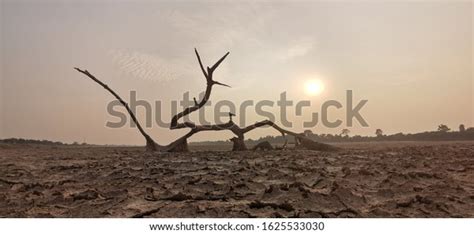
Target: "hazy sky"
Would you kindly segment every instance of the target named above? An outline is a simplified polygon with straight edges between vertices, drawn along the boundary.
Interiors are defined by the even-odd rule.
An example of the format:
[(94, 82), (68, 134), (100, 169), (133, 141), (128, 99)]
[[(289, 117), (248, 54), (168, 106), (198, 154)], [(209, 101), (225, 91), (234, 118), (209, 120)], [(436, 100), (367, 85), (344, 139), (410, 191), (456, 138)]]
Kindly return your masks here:
[[(244, 100), (278, 100), (280, 93), (286, 91), (288, 98), (294, 100), (312, 100), (311, 109), (304, 110), (304, 117), (295, 117), (291, 111), (288, 118), (294, 122), (293, 131), (303, 131), (301, 123), (314, 112), (320, 112), (321, 102), (332, 99), (345, 103), (345, 90), (353, 90), (355, 102), (366, 98), (368, 102), (361, 112), (370, 127), (362, 127), (357, 123), (350, 129), (353, 134), (372, 135), (378, 127), (388, 134), (399, 132), (415, 132), (436, 129), (437, 125), (443, 123), (456, 130), (461, 122), (468, 126), (474, 126), (472, 57), (473, 47), (472, 2), (347, 1), (343, 2), (293, 1), (266, 2), (226, 1), (21, 1), (1, 1), (1, 55), (0, 138), (15, 137), (109, 144), (143, 144), (143, 139), (137, 130), (128, 126), (118, 129), (105, 128), (105, 122), (117, 120), (108, 114), (105, 107), (114, 98), (102, 88), (74, 70), (75, 66), (88, 70), (115, 89), (125, 99), (129, 99), (129, 90), (136, 90), (138, 98), (154, 103), (157, 99), (163, 101), (162, 120), (171, 119), (169, 100), (181, 100), (183, 92), (189, 91), (192, 98), (206, 88), (192, 48), (197, 47), (205, 63), (210, 65), (227, 51), (232, 52), (214, 75), (217, 80), (230, 84), (234, 88), (214, 87), (210, 101), (229, 100), (239, 105)], [(155, 125), (147, 131), (160, 143), (167, 143), (188, 130), (172, 131)], [(318, 78), (324, 83), (325, 89), (321, 95), (309, 96), (304, 93), (305, 80)], [(227, 139), (233, 134), (227, 132), (197, 134), (191, 141)], [(312, 130), (316, 133), (339, 133), (346, 125), (334, 129), (322, 127), (321, 122)], [(260, 129), (246, 136), (252, 138), (277, 133), (269, 129)], [(330, 119), (345, 118), (343, 109), (330, 111)], [(246, 115), (248, 124), (262, 119), (249, 110)], [(280, 110), (276, 106), (268, 109), (276, 113)], [(143, 120), (145, 115), (139, 110), (138, 117)], [(206, 112), (210, 117), (213, 109), (208, 107)]]

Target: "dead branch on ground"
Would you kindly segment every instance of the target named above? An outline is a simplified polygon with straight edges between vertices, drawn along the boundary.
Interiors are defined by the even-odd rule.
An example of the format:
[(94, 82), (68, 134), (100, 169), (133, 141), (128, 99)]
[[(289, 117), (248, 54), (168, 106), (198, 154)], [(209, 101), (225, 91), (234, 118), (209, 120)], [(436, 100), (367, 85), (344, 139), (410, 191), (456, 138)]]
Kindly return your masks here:
[(229, 121), (223, 124), (205, 125), (196, 125), (195, 123), (187, 121), (179, 124), (178, 120), (200, 109), (206, 104), (210, 97), (213, 85), (230, 86), (214, 80), (214, 72), (230, 53), (228, 52), (222, 57), (212, 66), (205, 69), (198, 51), (195, 48), (195, 53), (201, 70), (206, 80), (206, 87), (205, 94), (199, 102), (194, 98), (195, 105), (190, 107), (186, 108), (181, 112), (172, 117), (170, 127), (171, 130), (176, 129), (188, 128), (191, 130), (186, 134), (167, 145), (160, 145), (153, 140), (145, 131), (140, 124), (135, 115), (126, 102), (115, 92), (107, 85), (102, 82), (86, 70), (74, 68), (79, 72), (85, 75), (108, 91), (124, 106), (140, 132), (146, 141), (146, 147), (147, 151), (157, 151), (178, 152), (188, 151), (188, 146), (187, 139), (197, 133), (204, 131), (218, 131), (227, 130), (233, 132), (236, 137), (232, 138), (233, 146), (233, 151), (238, 151), (247, 150), (245, 143), (245, 134), (259, 127), (269, 126), (281, 133), (284, 138), (287, 134), (293, 136), (300, 147), (311, 150), (321, 150), (326, 151), (335, 149), (335, 147), (322, 143), (316, 142), (301, 134), (297, 133), (281, 128), (273, 122), (268, 120), (264, 120), (242, 128), (236, 125), (231, 118), (235, 114), (229, 113)]

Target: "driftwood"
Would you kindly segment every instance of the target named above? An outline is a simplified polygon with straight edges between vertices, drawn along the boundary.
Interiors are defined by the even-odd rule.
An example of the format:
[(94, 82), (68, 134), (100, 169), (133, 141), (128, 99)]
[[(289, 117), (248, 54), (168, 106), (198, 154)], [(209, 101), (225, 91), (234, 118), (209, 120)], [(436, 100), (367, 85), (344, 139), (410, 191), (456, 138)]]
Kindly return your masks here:
[(214, 85), (219, 85), (229, 87), (229, 85), (218, 82), (213, 77), (213, 73), (229, 54), (229, 51), (212, 66), (205, 69), (198, 51), (195, 48), (195, 53), (201, 70), (206, 80), (206, 89), (205, 94), (199, 102), (194, 98), (195, 105), (190, 107), (186, 108), (181, 112), (172, 117), (170, 128), (171, 130), (176, 129), (189, 128), (191, 131), (167, 145), (161, 145), (155, 142), (145, 131), (140, 124), (135, 115), (126, 102), (107, 85), (102, 82), (88, 71), (74, 68), (79, 72), (85, 75), (108, 91), (124, 106), (137, 127), (139, 131), (146, 141), (146, 147), (147, 151), (156, 151), (179, 152), (188, 151), (188, 146), (187, 139), (197, 133), (203, 131), (215, 131), (228, 130), (234, 133), (235, 137), (230, 140), (233, 142), (233, 151), (237, 151), (248, 150), (244, 142), (246, 133), (256, 128), (267, 126), (272, 127), (284, 136), (289, 135), (294, 136), (300, 147), (312, 150), (332, 150), (336, 148), (326, 144), (315, 142), (303, 135), (282, 128), (271, 121), (265, 120), (256, 123), (242, 128), (236, 125), (232, 119), (233, 113), (229, 113), (229, 121), (223, 124), (205, 125), (197, 125), (192, 122), (185, 122), (179, 123), (179, 119), (196, 111), (203, 107), (209, 99)]

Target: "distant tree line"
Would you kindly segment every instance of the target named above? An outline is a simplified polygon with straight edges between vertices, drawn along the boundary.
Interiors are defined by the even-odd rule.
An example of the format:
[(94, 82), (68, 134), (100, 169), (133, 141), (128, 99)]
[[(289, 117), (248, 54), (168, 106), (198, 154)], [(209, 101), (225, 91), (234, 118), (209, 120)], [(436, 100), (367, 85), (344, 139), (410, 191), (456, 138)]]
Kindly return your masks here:
[[(462, 140), (474, 140), (474, 128), (472, 127), (466, 129), (462, 123), (459, 127), (459, 131), (452, 131), (446, 124), (440, 124), (436, 131), (429, 131), (418, 133), (406, 133), (408, 134), (400, 133), (385, 135), (382, 129), (376, 129), (374, 136), (366, 136), (356, 135), (350, 136), (350, 130), (343, 128), (340, 134), (315, 134), (310, 130), (303, 131), (305, 135), (314, 140), (324, 142), (352, 142), (375, 141), (432, 141), (443, 140), (447, 141)], [(271, 142), (279, 143), (284, 141), (282, 137), (278, 136), (279, 137), (265, 137), (258, 140), (268, 140)]]
[[(446, 124), (439, 124), (436, 131), (429, 131), (411, 134), (398, 133), (390, 135), (385, 135), (382, 129), (376, 129), (374, 136), (366, 136), (356, 135), (350, 136), (350, 129), (342, 129), (340, 134), (315, 134), (310, 130), (305, 130), (302, 134), (315, 141), (326, 142), (353, 142), (376, 141), (445, 141), (468, 140), (474, 140), (474, 127), (466, 128), (463, 124), (459, 125), (458, 131), (452, 131)], [(0, 143), (15, 144), (30, 144), (53, 145), (89, 145), (86, 143), (73, 142), (72, 144), (67, 144), (59, 141), (39, 140), (16, 138), (10, 138), (8, 139), (0, 139)], [(271, 143), (282, 144), (287, 140), (282, 136), (266, 136), (255, 140), (249, 139), (245, 141), (252, 145), (264, 141), (268, 141)], [(192, 143), (193, 144), (229, 144), (229, 141), (220, 140), (222, 141), (208, 141)], [(288, 140), (293, 141), (295, 137), (287, 136)]]
[(87, 143), (82, 143), (74, 142), (71, 144), (67, 144), (59, 141), (41, 140), (28, 139), (18, 138), (10, 138), (6, 139), (0, 139), (0, 143), (13, 144), (30, 144), (49, 145), (87, 145)]
[[(354, 142), (377, 141), (446, 141), (469, 140), (474, 140), (474, 128), (472, 127), (466, 129), (462, 123), (459, 127), (459, 131), (452, 131), (446, 124), (440, 124), (435, 131), (429, 131), (411, 134), (397, 133), (389, 135), (384, 134), (383, 129), (376, 129), (373, 136), (350, 135), (350, 129), (342, 129), (340, 134), (315, 134), (310, 130), (306, 130), (302, 133), (307, 137), (313, 140), (327, 143), (330, 142)], [(285, 142), (285, 138), (281, 136), (268, 136), (253, 140), (251, 139), (247, 140), (250, 144), (265, 141), (276, 144), (282, 144)], [(221, 141), (209, 142), (193, 143), (196, 144), (229, 144), (225, 141)], [(292, 137), (288, 137), (291, 143), (293, 139)]]

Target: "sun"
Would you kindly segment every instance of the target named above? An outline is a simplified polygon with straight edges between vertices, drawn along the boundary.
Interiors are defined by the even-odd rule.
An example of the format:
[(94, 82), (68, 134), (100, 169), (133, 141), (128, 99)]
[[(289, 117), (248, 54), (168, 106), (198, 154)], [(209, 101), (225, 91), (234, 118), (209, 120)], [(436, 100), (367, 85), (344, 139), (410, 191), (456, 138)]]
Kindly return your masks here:
[(324, 85), (322, 81), (318, 79), (314, 79), (312, 80), (308, 80), (305, 84), (305, 91), (307, 95), (314, 96), (321, 94), (324, 90)]

